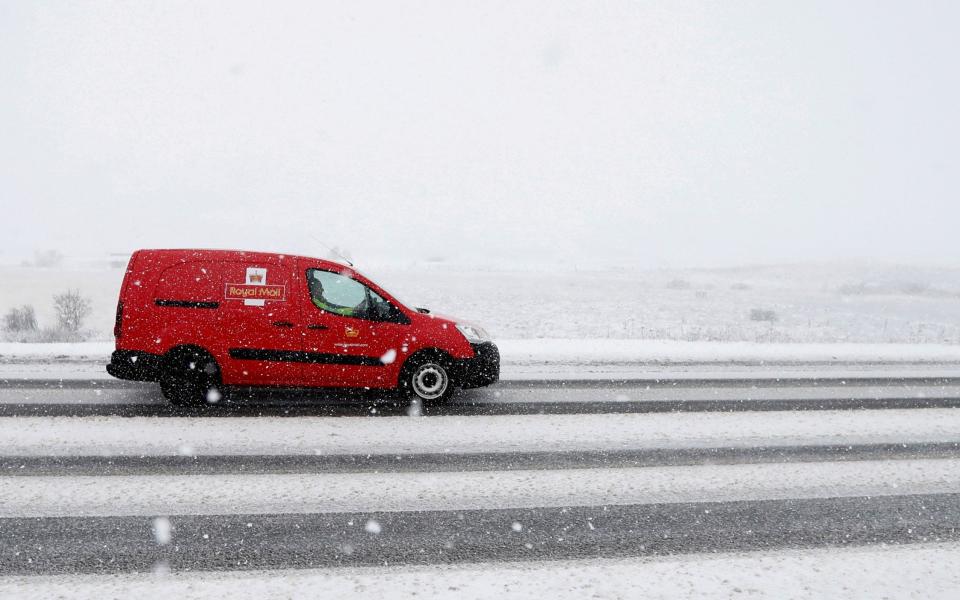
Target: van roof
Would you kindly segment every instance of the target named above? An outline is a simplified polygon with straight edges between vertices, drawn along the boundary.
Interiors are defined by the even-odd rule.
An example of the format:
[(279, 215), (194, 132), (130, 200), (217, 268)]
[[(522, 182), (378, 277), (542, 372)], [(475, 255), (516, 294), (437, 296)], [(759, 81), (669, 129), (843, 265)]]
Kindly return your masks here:
[(216, 249), (139, 249), (133, 254), (150, 255), (175, 260), (187, 259), (217, 261), (236, 259), (255, 261), (265, 259), (282, 257), (303, 259), (342, 267), (347, 265), (331, 260), (292, 254), (257, 251)]

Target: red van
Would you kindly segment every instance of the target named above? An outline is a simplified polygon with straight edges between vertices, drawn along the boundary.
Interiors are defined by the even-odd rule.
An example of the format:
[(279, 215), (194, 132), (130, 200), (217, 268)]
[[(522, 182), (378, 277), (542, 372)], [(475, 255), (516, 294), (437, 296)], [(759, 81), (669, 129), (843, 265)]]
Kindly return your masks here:
[(138, 250), (132, 255), (122, 284), (114, 329), (116, 347), (106, 371), (116, 378), (159, 382), (163, 395), (174, 404), (197, 404), (216, 401), (232, 386), (398, 389), (426, 403), (438, 403), (448, 399), (455, 387), (469, 388), (487, 385), (499, 380), (499, 351), (482, 328), (466, 322), (434, 315), (425, 309), (410, 308), (349, 266), (316, 258), (245, 251), (199, 250)]

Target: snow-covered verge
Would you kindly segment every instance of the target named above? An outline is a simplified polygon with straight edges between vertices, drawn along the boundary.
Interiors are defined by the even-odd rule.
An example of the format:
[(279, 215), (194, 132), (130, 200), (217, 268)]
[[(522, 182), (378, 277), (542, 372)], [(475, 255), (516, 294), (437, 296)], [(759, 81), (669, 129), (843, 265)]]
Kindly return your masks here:
[(723, 599), (744, 597), (782, 600), (806, 598), (858, 599), (869, 598), (913, 598), (953, 600), (960, 586), (960, 544), (930, 544), (907, 546), (880, 546), (639, 558), (572, 561), (489, 563), (452, 565), (273, 571), (18, 577), (0, 577), (0, 598), (44, 598), (67, 597), (76, 599), (129, 598), (149, 599), (262, 598), (449, 598), (485, 600), (491, 598), (573, 598), (618, 599), (622, 598)]
[(960, 361), (960, 346), (943, 345), (823, 343), (803, 343), (695, 342), (668, 340), (583, 339), (528, 339), (524, 340), (497, 340), (504, 362), (508, 364), (541, 363), (640, 363), (663, 364), (712, 363), (839, 363), (956, 362)]
[(57, 343), (34, 343), (0, 342), (0, 361), (51, 362), (58, 360), (76, 361), (81, 360), (99, 361), (103, 362), (107, 360), (115, 348), (114, 342), (104, 342)]

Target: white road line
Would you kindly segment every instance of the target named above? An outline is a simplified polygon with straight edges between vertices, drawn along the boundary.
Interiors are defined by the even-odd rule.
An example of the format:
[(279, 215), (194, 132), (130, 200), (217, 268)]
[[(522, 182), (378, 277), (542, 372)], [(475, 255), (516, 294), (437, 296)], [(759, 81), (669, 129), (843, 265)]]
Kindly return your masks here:
[(410, 417), (196, 418), (105, 417), (14, 417), (0, 419), (0, 456), (83, 456), (246, 455), (381, 454), (617, 450), (629, 449), (732, 446), (933, 442), (960, 442), (960, 409), (915, 409), (911, 410), (637, 414)]
[(960, 460), (924, 460), (800, 463), (548, 471), (285, 475), (123, 476), (111, 477), (0, 477), (0, 517), (99, 516), (353, 512), (517, 508), (836, 497), (942, 493), (960, 493)]

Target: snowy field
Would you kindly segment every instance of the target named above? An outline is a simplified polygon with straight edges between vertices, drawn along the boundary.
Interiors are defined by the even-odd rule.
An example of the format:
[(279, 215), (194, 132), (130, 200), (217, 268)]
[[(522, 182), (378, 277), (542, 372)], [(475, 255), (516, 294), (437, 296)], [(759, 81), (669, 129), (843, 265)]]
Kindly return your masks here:
[[(498, 339), (544, 338), (772, 342), (960, 343), (960, 325), (956, 318), (960, 292), (960, 269), (883, 266), (852, 263), (756, 267), (706, 270), (648, 270), (581, 265), (545, 268), (496, 266), (481, 267), (422, 262), (414, 265), (357, 265), (360, 269), (408, 303), (481, 323)], [(26, 304), (35, 306), (41, 327), (53, 324), (52, 295), (73, 287), (92, 299), (93, 311), (88, 323), (92, 339), (109, 340), (123, 270), (104, 263), (70, 263), (58, 269), (0, 265), (0, 312)]]
[(841, 549), (788, 550), (767, 552), (708, 554), (646, 558), (426, 566), (416, 566), (219, 573), (213, 572), (31, 577), (0, 577), (0, 597), (18, 598), (28, 589), (31, 597), (89, 599), (136, 597), (140, 599), (195, 598), (314, 598), (347, 598), (429, 598), (487, 599), (491, 598), (702, 599), (755, 598), (782, 600), (797, 598), (861, 599), (876, 598), (954, 600), (960, 585), (960, 544), (929, 544), (905, 546), (875, 546)]

